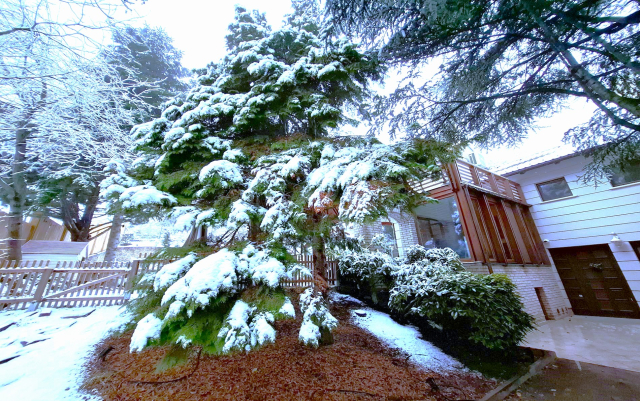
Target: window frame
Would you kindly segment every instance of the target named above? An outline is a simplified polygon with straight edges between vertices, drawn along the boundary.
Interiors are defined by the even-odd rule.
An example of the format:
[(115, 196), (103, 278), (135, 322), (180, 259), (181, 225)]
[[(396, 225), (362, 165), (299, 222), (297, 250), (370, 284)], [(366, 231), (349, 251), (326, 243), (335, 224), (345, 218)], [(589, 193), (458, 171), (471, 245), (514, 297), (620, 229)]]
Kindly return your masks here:
[[(568, 183), (565, 176), (564, 176), (553, 179), (540, 182), (535, 184), (539, 195), (542, 202), (547, 202), (554, 201), (559, 199), (563, 199), (575, 196)], [(564, 181), (569, 191), (570, 195), (560, 197), (551, 199), (545, 199), (543, 195), (543, 193), (540, 189), (541, 184), (542, 185), (547, 184), (557, 181), (561, 181), (560, 180)]]
[[(609, 184), (610, 184), (612, 188), (618, 188), (623, 186), (635, 184), (640, 183), (640, 177), (638, 180), (626, 182), (623, 183), (618, 185), (614, 185), (612, 178), (615, 173), (612, 172), (610, 176), (608, 178)], [(635, 167), (639, 169), (640, 169), (640, 162), (638, 163), (631, 164), (631, 166)], [(621, 173), (621, 171), (617, 173)]]
[[(444, 201), (452, 198), (460, 217), (463, 232), (464, 240), (465, 240), (469, 257), (465, 258), (460, 257), (461, 262), (474, 262), (474, 256), (472, 246), (473, 246), (466, 226), (465, 220), (466, 216), (461, 209), (460, 203), (458, 198), (453, 192), (453, 194), (439, 198), (437, 198), (438, 202)], [(419, 244), (421, 244), (424, 242), (422, 236), (419, 224), (419, 220), (427, 221), (431, 219), (414, 215), (414, 220), (416, 233)], [(420, 206), (430, 204), (427, 202), (423, 202)]]
[[(391, 227), (391, 228), (393, 236), (393, 239), (395, 243), (394, 245), (392, 257), (400, 257), (400, 245), (398, 240), (398, 236), (396, 232), (396, 223), (394, 223), (390, 221), (381, 221), (381, 226), (386, 227), (384, 226)], [(382, 234), (384, 235), (384, 228)], [(393, 255), (396, 254), (398, 255)]]

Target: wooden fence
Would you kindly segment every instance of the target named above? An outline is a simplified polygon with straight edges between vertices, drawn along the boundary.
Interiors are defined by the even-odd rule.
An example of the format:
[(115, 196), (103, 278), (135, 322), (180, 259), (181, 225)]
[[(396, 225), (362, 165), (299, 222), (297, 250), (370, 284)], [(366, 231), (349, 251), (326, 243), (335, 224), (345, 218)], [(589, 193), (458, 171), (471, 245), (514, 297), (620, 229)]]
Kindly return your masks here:
[[(282, 285), (287, 288), (303, 288), (311, 286), (313, 283), (313, 279), (312, 275), (304, 274), (300, 272), (294, 272), (293, 277), (289, 280), (285, 280)], [(338, 261), (327, 261), (326, 264), (325, 276), (330, 286), (334, 286), (338, 284), (337, 269), (338, 265)], [(296, 255), (299, 264), (305, 267), (312, 273), (314, 269), (314, 265), (312, 255), (301, 254), (303, 255)]]
[(135, 274), (133, 274), (132, 263), (114, 262), (62, 262), (35, 261), (23, 263), (25, 267), (7, 267), (0, 270), (0, 309), (24, 309), (34, 302), (46, 307), (72, 307), (121, 304), (125, 300), (125, 295), (131, 288)]
[[(47, 307), (73, 307), (123, 304), (129, 296), (135, 277), (150, 272), (156, 272), (171, 260), (135, 260), (131, 262), (72, 262), (26, 261), (18, 263), (6, 261), (0, 262), (0, 309), (24, 309), (35, 303)], [(296, 272), (292, 278), (283, 282), (285, 288), (304, 288), (313, 285), (312, 275)], [(326, 276), (330, 285), (337, 285), (337, 262), (330, 260), (327, 264)], [(311, 256), (298, 256), (299, 263), (313, 271), (313, 263)]]
[[(286, 280), (282, 283), (284, 287), (289, 288), (302, 287), (302, 288), (310, 286), (313, 284), (313, 276), (296, 271), (290, 280)], [(164, 264), (172, 262), (174, 260), (149, 260), (145, 259), (153, 255), (150, 253), (140, 253), (138, 258), (142, 260), (142, 263), (150, 266), (144, 268), (144, 271), (158, 271)], [(334, 286), (338, 284), (337, 270), (338, 266), (338, 261), (327, 261), (325, 275), (330, 286)], [(314, 266), (312, 255), (302, 254), (297, 254), (296, 257), (299, 264), (313, 272)]]

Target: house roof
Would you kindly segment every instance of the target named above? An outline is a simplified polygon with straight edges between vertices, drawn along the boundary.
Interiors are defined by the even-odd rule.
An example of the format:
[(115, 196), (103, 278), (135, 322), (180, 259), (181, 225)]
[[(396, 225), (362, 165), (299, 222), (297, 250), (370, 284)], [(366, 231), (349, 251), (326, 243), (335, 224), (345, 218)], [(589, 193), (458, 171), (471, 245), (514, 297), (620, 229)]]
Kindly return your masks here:
[(39, 240), (32, 240), (25, 243), (22, 247), (23, 254), (47, 254), (70, 255), (80, 255), (87, 246), (87, 242), (50, 241)]
[(534, 168), (554, 163), (581, 155), (582, 153), (569, 146), (563, 145), (532, 155), (492, 168), (493, 173), (506, 177), (527, 171)]

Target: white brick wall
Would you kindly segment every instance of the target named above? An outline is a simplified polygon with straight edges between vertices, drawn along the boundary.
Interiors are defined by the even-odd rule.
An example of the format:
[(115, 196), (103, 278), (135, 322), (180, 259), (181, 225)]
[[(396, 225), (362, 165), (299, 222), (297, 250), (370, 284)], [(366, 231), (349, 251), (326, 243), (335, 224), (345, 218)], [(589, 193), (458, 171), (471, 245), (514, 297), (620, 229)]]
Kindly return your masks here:
[(536, 288), (542, 288), (542, 302), (549, 316), (553, 319), (558, 319), (573, 315), (572, 310), (566, 305), (564, 290), (559, 287), (552, 266), (527, 266), (511, 264), (506, 266), (502, 265), (492, 265), (493, 272), (507, 275), (516, 286), (521, 297), (526, 311), (533, 316), (539, 321), (544, 321), (545, 317), (543, 312), (541, 303), (536, 293)]

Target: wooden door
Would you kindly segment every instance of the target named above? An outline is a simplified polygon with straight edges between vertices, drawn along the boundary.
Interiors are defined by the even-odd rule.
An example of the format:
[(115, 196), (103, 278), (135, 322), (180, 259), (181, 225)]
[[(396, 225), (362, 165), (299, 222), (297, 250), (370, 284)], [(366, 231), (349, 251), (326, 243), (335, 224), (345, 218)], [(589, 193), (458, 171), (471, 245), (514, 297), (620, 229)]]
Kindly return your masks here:
[(574, 312), (579, 315), (603, 316), (633, 318), (640, 318), (640, 309), (608, 245), (603, 245), (549, 249), (563, 283)]

